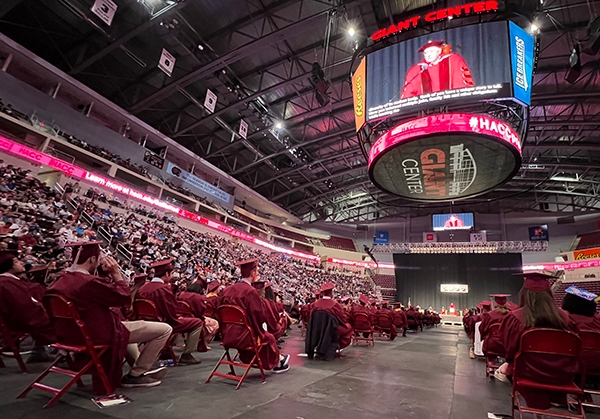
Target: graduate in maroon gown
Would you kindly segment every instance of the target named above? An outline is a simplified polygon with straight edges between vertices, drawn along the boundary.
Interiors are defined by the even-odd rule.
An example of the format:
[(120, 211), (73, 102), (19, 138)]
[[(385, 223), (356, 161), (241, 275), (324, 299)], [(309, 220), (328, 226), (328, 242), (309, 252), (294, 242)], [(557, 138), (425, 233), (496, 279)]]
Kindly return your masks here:
[(253, 287), (259, 292), (265, 308), (264, 312), (266, 317), (267, 331), (275, 337), (278, 342), (281, 339), (286, 330), (287, 324), (279, 313), (279, 306), (273, 301), (267, 298), (266, 295), (269, 291), (272, 295), (271, 285), (262, 280), (258, 280), (252, 283)]
[[(259, 355), (264, 369), (277, 373), (289, 371), (289, 355), (281, 355), (274, 336), (267, 331), (267, 318), (265, 306), (258, 292), (252, 285), (258, 278), (258, 259), (252, 259), (238, 263), (241, 273), (241, 281), (225, 289), (221, 297), (221, 304), (238, 306), (246, 312), (251, 326), (255, 335), (262, 342), (268, 344), (262, 347)], [(250, 351), (239, 350), (251, 345), (250, 336), (245, 327), (232, 324), (223, 325), (222, 332), (224, 346), (238, 349), (242, 363), (249, 363), (255, 354)]]
[(171, 263), (172, 259), (158, 262), (151, 266), (155, 269), (155, 276), (152, 280), (141, 287), (137, 294), (137, 299), (151, 300), (155, 304), (159, 315), (165, 323), (169, 324), (173, 329), (173, 333), (185, 333), (187, 336), (184, 350), (178, 362), (180, 364), (197, 364), (202, 362), (193, 357), (192, 352), (197, 350), (199, 340), (204, 322), (199, 318), (187, 318), (178, 316), (177, 311), (177, 299), (172, 291), (171, 283), (173, 268)]
[(220, 281), (214, 280), (209, 282), (207, 286), (206, 303), (207, 307), (206, 308), (205, 316), (216, 320), (217, 316), (216, 312), (221, 303), (220, 300), (219, 292), (221, 285)]
[[(369, 300), (366, 295), (361, 295), (359, 298), (359, 304), (352, 306), (348, 318), (349, 322), (355, 330), (371, 330), (372, 324), (370, 321), (370, 317), (371, 313), (367, 306)], [(359, 314), (364, 314), (369, 321), (368, 322), (362, 321), (357, 321), (356, 317), (358, 313)], [(363, 333), (363, 337), (367, 338), (370, 333)]]
[(507, 300), (508, 294), (498, 294), (490, 296), (494, 299), (494, 309), (481, 315), (481, 323), (479, 326), (480, 335), (483, 342), (482, 350), (485, 354), (489, 352), (503, 356), (504, 354), (504, 348), (499, 336), (490, 336), (489, 333), (491, 327), (495, 325), (500, 325), (509, 311), (507, 304)]
[(201, 283), (196, 282), (187, 286), (186, 290), (178, 294), (177, 298), (178, 300), (187, 302), (190, 306), (193, 315), (197, 318), (202, 319), (204, 323), (199, 340), (198, 347), (198, 352), (204, 352), (211, 349), (208, 345), (211, 343), (218, 330), (219, 326), (216, 320), (205, 315), (207, 307), (206, 298), (202, 293), (203, 289)]
[(394, 323), (394, 319), (392, 311), (388, 307), (388, 302), (383, 300), (381, 309), (379, 311), (377, 319), (379, 329), (385, 332), (390, 332), (390, 340), (393, 341), (397, 335), (397, 331), (396, 327)]
[[(568, 312), (570, 317), (571, 321), (575, 323), (580, 331), (587, 331), (600, 332), (600, 316), (596, 313), (598, 296), (575, 286), (571, 286), (566, 289), (566, 293), (562, 303), (562, 309)], [(584, 349), (582, 353), (582, 360), (586, 369), (586, 375), (600, 376), (600, 357), (597, 352)]]
[[(48, 288), (47, 294), (64, 296), (75, 306), (81, 319), (87, 326), (94, 344), (108, 344), (112, 347), (100, 358), (109, 380), (115, 389), (120, 385), (127, 387), (149, 387), (159, 385), (161, 379), (166, 373), (166, 368), (151, 369), (153, 363), (172, 331), (170, 326), (156, 322), (132, 321), (134, 322), (121, 321), (120, 309), (131, 305), (131, 294), (130, 289), (121, 276), (119, 264), (110, 256), (101, 257), (99, 242), (89, 242), (82, 245), (76, 253), (74, 265), (61, 275), (59, 279)], [(129, 373), (122, 377), (122, 367), (128, 343), (145, 343), (143, 351), (139, 353)], [(55, 324), (55, 328), (59, 341), (67, 343), (82, 344), (80, 332), (65, 325)], [(93, 376), (93, 389), (96, 394), (104, 394), (104, 388), (97, 376)], [(99, 277), (94, 274), (100, 266), (105, 276)]]
[(406, 333), (408, 326), (407, 317), (403, 307), (401, 305), (394, 309), (393, 313), (394, 319), (394, 323), (396, 327), (402, 329), (403, 332), (402, 337), (406, 337)]
[(46, 354), (44, 346), (56, 342), (55, 333), (45, 310), (38, 296), (34, 296), (30, 289), (29, 284), (19, 278), (25, 271), (23, 264), (13, 252), (1, 252), (0, 257), (0, 314), (10, 331), (30, 333), (35, 342), (35, 348), (26, 362), (49, 361), (50, 357)]
[[(520, 308), (510, 312), (505, 317), (501, 324), (500, 334), (505, 351), (506, 362), (496, 372), (511, 377), (513, 373), (513, 367), (514, 359), (520, 348), (520, 337), (525, 330), (537, 327), (550, 328), (578, 332), (576, 324), (572, 322), (567, 312), (555, 307), (548, 279), (553, 277), (538, 273), (524, 273), (524, 284), (519, 294)], [(560, 385), (573, 383), (574, 378), (579, 372), (578, 365), (568, 358), (551, 360), (532, 354), (528, 354), (519, 359), (527, 366), (525, 373), (520, 374), (522, 378), (530, 378), (537, 382)], [(525, 399), (527, 406), (540, 409), (549, 409), (553, 394), (545, 391), (524, 388), (519, 390)]]
[(314, 303), (312, 307), (312, 313), (321, 310), (328, 312), (337, 318), (338, 322), (338, 345), (340, 349), (342, 349), (350, 345), (353, 332), (352, 326), (348, 322), (347, 314), (341, 304), (340, 304), (332, 298), (335, 284), (329, 282), (322, 285), (321, 290), (321, 298)]

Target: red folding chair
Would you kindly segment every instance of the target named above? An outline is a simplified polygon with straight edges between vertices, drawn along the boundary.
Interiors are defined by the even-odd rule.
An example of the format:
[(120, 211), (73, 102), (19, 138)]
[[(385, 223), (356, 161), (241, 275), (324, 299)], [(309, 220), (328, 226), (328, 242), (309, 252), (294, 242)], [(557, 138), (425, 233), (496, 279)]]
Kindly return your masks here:
[[(582, 343), (582, 352), (588, 352), (588, 356), (596, 357), (596, 358), (600, 357), (600, 332), (594, 331), (580, 331), (579, 336)], [(600, 395), (600, 391), (595, 389), (587, 388), (584, 387), (584, 392), (587, 397), (582, 406), (600, 408), (600, 404), (596, 403), (592, 400), (593, 395)], [(592, 370), (586, 366), (585, 376), (600, 379), (600, 370)]]
[[(134, 315), (136, 320), (141, 320), (157, 322), (164, 322), (164, 319), (160, 315), (158, 309), (153, 301), (141, 299), (137, 299), (133, 301), (133, 307)], [(169, 358), (173, 360), (173, 365), (177, 367), (177, 359), (173, 347), (178, 334), (172, 333), (170, 338), (166, 342), (162, 351), (168, 354)]]
[(388, 316), (389, 315), (383, 314), (378, 314), (377, 318), (378, 330), (378, 336), (380, 339), (391, 340), (391, 327), (395, 327), (395, 326)]
[[(520, 339), (520, 350), (514, 358), (512, 400), (512, 419), (516, 408), (521, 419), (523, 418), (523, 413), (528, 413), (556, 417), (585, 419), (585, 414), (582, 404), (584, 397), (584, 392), (582, 388), (574, 383), (557, 385), (544, 383), (535, 381), (528, 377), (521, 376), (527, 368), (526, 362), (523, 358), (524, 356), (547, 357), (555, 360), (557, 356), (568, 358), (581, 369), (580, 375), (583, 381), (584, 374), (583, 367), (580, 361), (582, 344), (580, 338), (573, 333), (561, 330), (542, 328), (535, 328), (524, 331)], [(519, 389), (530, 389), (564, 394), (566, 398), (574, 396), (573, 404), (577, 409), (577, 413), (564, 412), (555, 410), (538, 409), (525, 406), (521, 403)], [(556, 371), (557, 379), (562, 375), (562, 371)]]
[(177, 314), (181, 317), (194, 317), (191, 307), (189, 303), (185, 301), (178, 301)]
[[(43, 303), (53, 324), (58, 322), (62, 325), (73, 324), (73, 330), (79, 330), (85, 343), (81, 345), (59, 342), (50, 345), (59, 350), (59, 354), (52, 364), (25, 389), (17, 398), (24, 398), (34, 387), (55, 395), (43, 408), (48, 408), (54, 406), (62, 396), (76, 382), (78, 387), (84, 387), (80, 377), (87, 373), (91, 373), (90, 369), (94, 368), (108, 396), (114, 394), (114, 389), (111, 385), (99, 358), (112, 346), (108, 345), (94, 345), (89, 332), (85, 324), (80, 318), (76, 308), (66, 298), (56, 295), (46, 295), (43, 299)], [(40, 383), (51, 372), (71, 377), (70, 381), (62, 388), (56, 388)], [(77, 354), (85, 354), (91, 358), (79, 371), (75, 369), (72, 353)], [(66, 369), (55, 366), (64, 360), (70, 368)]]
[[(486, 362), (486, 377), (494, 377), (494, 372), (500, 365), (498, 362), (498, 358), (504, 355), (496, 353), (489, 351), (484, 354)], [(490, 326), (486, 339), (500, 340), (500, 325), (501, 324), (497, 323)]]
[[(352, 339), (352, 346), (358, 346), (360, 342), (366, 342), (368, 346), (374, 346), (375, 343), (374, 336), (375, 331), (372, 325), (370, 320), (370, 316), (363, 313), (357, 313), (354, 317), (354, 324), (369, 324), (371, 325), (369, 329), (361, 329), (355, 328), (354, 333)], [(368, 337), (364, 337), (365, 334)]]
[[(28, 371), (19, 351), (19, 343), (28, 336), (26, 333), (11, 331), (8, 328), (2, 316), (0, 316), (0, 338), (2, 339), (2, 343), (0, 346), (0, 353), (11, 351), (12, 355), (8, 354), (4, 356), (13, 357), (17, 362), (22, 373), (27, 373)], [(5, 365), (0, 356), (0, 368), (4, 368)]]
[[(237, 325), (246, 328), (250, 336), (251, 344), (247, 347), (243, 348), (227, 347), (221, 343), (224, 348), (224, 352), (205, 383), (209, 383), (213, 376), (234, 380), (238, 382), (236, 390), (240, 388), (251, 368), (259, 368), (263, 383), (267, 381), (259, 354), (262, 348), (268, 344), (264, 342), (262, 343), (255, 335), (245, 311), (240, 307), (232, 305), (223, 305), (218, 308), (217, 312), (223, 343), (226, 339), (225, 334), (226, 325)], [(250, 362), (246, 364), (237, 360), (240, 350), (250, 351), (254, 352), (254, 356)], [(220, 365), (228, 365), (230, 369), (230, 373), (225, 374), (217, 371)], [(238, 376), (235, 371), (234, 367), (246, 368), (242, 376)], [(230, 348), (238, 351), (233, 359), (229, 352)]]

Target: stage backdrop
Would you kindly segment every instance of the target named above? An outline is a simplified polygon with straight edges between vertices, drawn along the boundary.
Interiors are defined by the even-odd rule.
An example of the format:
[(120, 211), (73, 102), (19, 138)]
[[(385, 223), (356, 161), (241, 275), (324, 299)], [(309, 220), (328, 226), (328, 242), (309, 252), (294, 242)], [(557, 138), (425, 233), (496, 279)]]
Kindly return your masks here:
[[(508, 253), (506, 254), (394, 254), (394, 258), (398, 300), (406, 305), (410, 296), (411, 304), (425, 309), (431, 306), (438, 311), (443, 307), (449, 308), (450, 303), (454, 303), (457, 309), (471, 308), (483, 300), (489, 300), (489, 294), (496, 293), (503, 293), (512, 294), (511, 300), (518, 303), (518, 294), (523, 282), (522, 278), (512, 274), (522, 272), (522, 258), (520, 253)], [(468, 284), (468, 293), (441, 293), (440, 284)]]

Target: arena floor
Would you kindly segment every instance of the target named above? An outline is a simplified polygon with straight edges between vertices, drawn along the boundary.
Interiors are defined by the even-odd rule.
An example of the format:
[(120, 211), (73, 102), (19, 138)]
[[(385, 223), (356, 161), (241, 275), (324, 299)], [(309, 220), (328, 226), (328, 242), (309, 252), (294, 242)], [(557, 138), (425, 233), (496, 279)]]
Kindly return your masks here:
[[(294, 328), (283, 349), (292, 354), (290, 371), (284, 374), (268, 376), (264, 385), (256, 373), (250, 376), (239, 391), (235, 391), (233, 382), (215, 378), (209, 385), (204, 382), (221, 352), (215, 344), (213, 350), (201, 356), (203, 363), (198, 366), (174, 367), (159, 387), (147, 389), (130, 389), (122, 392), (134, 400), (131, 404), (100, 409), (90, 401), (89, 379), (84, 381), (89, 389), (69, 391), (55, 407), (42, 411), (42, 407), (49, 399), (49, 395), (35, 390), (24, 400), (15, 400), (16, 396), (35, 374), (19, 374), (15, 363), (9, 358), (6, 369), (0, 369), (0, 418), (23, 419), (55, 418), (60, 419), (72, 418), (95, 419), (106, 418), (153, 419), (203, 417), (214, 419), (244, 418), (277, 419), (375, 419), (388, 418), (443, 419), (486, 419), (489, 411), (499, 414), (510, 414), (510, 389), (507, 384), (486, 380), (483, 361), (468, 359), (468, 341), (461, 328), (453, 326), (441, 326), (391, 342), (377, 341), (374, 348), (348, 348), (345, 352), (347, 356), (332, 362), (312, 361), (296, 356), (303, 351), (304, 341), (299, 335), (299, 330)], [(30, 370), (41, 371), (42, 365), (34, 365)], [(594, 419), (600, 416), (589, 414), (588, 418)]]

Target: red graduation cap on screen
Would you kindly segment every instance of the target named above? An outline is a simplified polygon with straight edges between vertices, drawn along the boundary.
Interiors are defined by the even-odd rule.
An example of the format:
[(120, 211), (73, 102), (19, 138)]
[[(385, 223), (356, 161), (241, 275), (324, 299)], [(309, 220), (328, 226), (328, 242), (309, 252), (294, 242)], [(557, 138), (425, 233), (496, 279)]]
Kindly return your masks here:
[(418, 52), (422, 52), (426, 49), (430, 47), (442, 47), (445, 43), (445, 41), (441, 40), (429, 40), (429, 41), (418, 49)]

